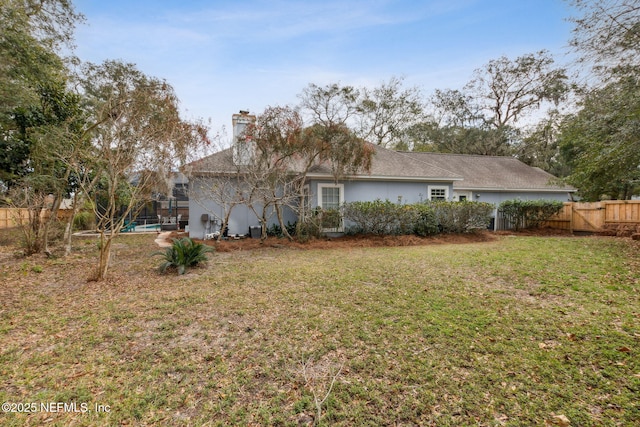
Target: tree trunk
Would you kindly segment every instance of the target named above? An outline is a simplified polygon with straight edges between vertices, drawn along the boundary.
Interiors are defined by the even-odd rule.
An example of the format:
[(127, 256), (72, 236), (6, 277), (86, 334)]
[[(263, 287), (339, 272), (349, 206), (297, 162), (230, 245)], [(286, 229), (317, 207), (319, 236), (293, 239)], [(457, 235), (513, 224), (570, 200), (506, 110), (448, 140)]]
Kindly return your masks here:
[(100, 236), (100, 248), (99, 263), (98, 270), (96, 274), (96, 280), (101, 281), (105, 279), (107, 274), (110, 259), (111, 255), (111, 245), (113, 237), (113, 228), (108, 232), (110, 233), (105, 235), (104, 231), (101, 231)]
[(236, 205), (232, 205), (227, 211), (225, 214), (223, 221), (221, 225), (220, 233), (217, 240), (220, 241), (223, 239), (223, 235), (225, 230), (225, 228), (227, 228), (229, 223), (229, 219), (232, 211), (235, 206)]
[(75, 210), (69, 217), (65, 225), (64, 238), (64, 247), (65, 251), (64, 255), (65, 257), (70, 255), (72, 250), (71, 241), (72, 243), (72, 231), (73, 223), (75, 216)]
[(42, 197), (38, 194), (34, 194), (34, 202), (28, 206), (28, 224), (22, 226), (25, 238), (25, 255), (32, 255), (41, 251), (42, 247), (41, 235), (43, 226), (42, 223), (41, 213), (44, 208), (44, 197)]
[(284, 220), (282, 216), (281, 206), (278, 204), (275, 205), (276, 213), (283, 235), (290, 241), (293, 241), (293, 238), (288, 231), (286, 225), (284, 224)]
[(70, 255), (72, 250), (72, 244), (73, 224), (78, 211), (79, 207), (80, 200), (76, 192), (73, 197), (72, 208), (72, 212), (67, 221), (65, 225), (64, 239), (65, 251), (65, 256)]
[(51, 208), (49, 211), (49, 216), (45, 222), (43, 226), (42, 235), (42, 245), (43, 251), (49, 258), (52, 254), (49, 248), (49, 234), (51, 225), (57, 220), (58, 211), (62, 201), (62, 195), (57, 193), (54, 198)]
[(267, 217), (266, 213), (267, 209), (267, 205), (266, 204), (262, 211), (261, 224), (261, 242), (264, 242), (267, 238)]

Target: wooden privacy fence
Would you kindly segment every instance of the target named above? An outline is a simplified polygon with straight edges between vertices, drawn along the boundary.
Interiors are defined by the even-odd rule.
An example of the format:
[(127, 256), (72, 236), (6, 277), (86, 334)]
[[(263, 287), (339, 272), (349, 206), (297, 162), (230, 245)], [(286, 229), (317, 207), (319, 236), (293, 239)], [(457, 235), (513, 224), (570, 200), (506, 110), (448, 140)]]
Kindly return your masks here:
[(10, 208), (0, 208), (0, 229), (9, 228), (15, 227), (20, 224), (20, 221), (25, 221), (29, 219), (28, 209)]
[[(0, 208), (0, 229), (16, 227), (22, 223), (28, 222), (29, 218), (29, 210), (22, 208)], [(57, 218), (61, 220), (68, 217), (72, 212), (71, 210), (60, 209), (58, 211)], [(50, 210), (43, 209), (40, 215), (42, 219), (48, 218)]]
[(613, 201), (606, 201), (586, 203), (587, 202), (565, 202), (562, 210), (550, 220), (543, 224), (543, 226), (571, 231), (596, 232), (626, 226), (640, 225), (640, 200), (617, 200)]

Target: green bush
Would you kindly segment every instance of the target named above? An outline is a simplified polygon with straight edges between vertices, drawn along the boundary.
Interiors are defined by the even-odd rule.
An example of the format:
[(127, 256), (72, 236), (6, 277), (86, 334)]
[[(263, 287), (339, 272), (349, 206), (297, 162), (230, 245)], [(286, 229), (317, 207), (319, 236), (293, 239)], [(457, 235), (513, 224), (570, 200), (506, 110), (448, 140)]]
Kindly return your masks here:
[[(273, 224), (267, 228), (267, 236), (280, 238), (284, 237), (284, 234), (282, 228), (279, 224)], [(296, 235), (297, 229), (297, 222), (293, 223), (288, 221), (285, 227), (290, 236)]]
[(440, 232), (449, 233), (465, 233), (488, 228), (494, 207), (491, 203), (465, 201), (459, 202), (443, 201), (420, 203), (410, 205), (393, 203), (388, 200), (384, 201), (378, 199), (371, 202), (354, 202), (348, 203), (343, 206), (344, 217), (355, 224), (354, 230), (363, 234), (392, 235), (414, 234), (422, 236), (434, 235)]
[(174, 239), (171, 247), (167, 247), (164, 251), (158, 251), (151, 255), (159, 255), (165, 258), (159, 268), (162, 273), (166, 272), (170, 268), (176, 268), (179, 275), (186, 273), (186, 268), (191, 267), (207, 260), (206, 254), (215, 251), (212, 247), (194, 241), (187, 237), (179, 239)]
[(415, 204), (416, 214), (416, 219), (414, 229), (415, 234), (422, 237), (438, 234), (439, 230), (438, 222), (437, 221), (435, 211), (432, 207), (426, 204)]
[(339, 209), (326, 209), (319, 212), (320, 221), (322, 229), (334, 229), (336, 230), (340, 228), (342, 223), (342, 215)]
[(87, 211), (79, 211), (75, 216), (73, 222), (73, 226), (75, 230), (91, 230), (95, 228), (95, 216), (93, 212)]
[(321, 234), (321, 230), (317, 216), (312, 216), (314, 217), (308, 218), (303, 221), (296, 223), (295, 237), (298, 242), (303, 243), (307, 242), (313, 238), (319, 238)]
[(460, 201), (433, 201), (427, 203), (433, 208), (440, 231), (444, 233), (467, 233), (479, 230), (487, 229), (491, 220), (491, 215), (494, 209), (494, 205), (486, 202)]
[(280, 238), (283, 237), (283, 232), (281, 227), (277, 224), (273, 224), (267, 228), (267, 236), (272, 237), (276, 237)]
[(509, 228), (517, 230), (524, 228), (536, 228), (549, 219), (560, 212), (564, 206), (564, 202), (553, 200), (532, 200), (526, 201), (515, 199), (502, 202), (499, 206), (499, 210), (507, 222)]
[(386, 235), (391, 235), (410, 234), (414, 233), (416, 224), (418, 217), (418, 211), (414, 205), (406, 205), (394, 203), (388, 200), (383, 201), (377, 198), (375, 201), (357, 202), (346, 203), (342, 208), (344, 218), (354, 223), (356, 231), (363, 234)]

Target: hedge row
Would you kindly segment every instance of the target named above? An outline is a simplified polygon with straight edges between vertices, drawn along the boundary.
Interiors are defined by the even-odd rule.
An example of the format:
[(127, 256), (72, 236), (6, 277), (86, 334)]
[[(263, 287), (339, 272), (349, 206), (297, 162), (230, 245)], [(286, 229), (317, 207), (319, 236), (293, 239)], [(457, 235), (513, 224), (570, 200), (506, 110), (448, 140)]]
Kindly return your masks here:
[(441, 233), (466, 233), (481, 229), (486, 229), (489, 225), (494, 207), (491, 203), (464, 201), (457, 202), (447, 201), (439, 201), (410, 204), (399, 204), (378, 199), (374, 201), (346, 203), (342, 208), (343, 218), (354, 224), (349, 231), (355, 233), (382, 235), (392, 235), (415, 234), (421, 236), (426, 236)]
[(502, 202), (499, 206), (499, 210), (503, 216), (509, 223), (510, 228), (517, 230), (524, 228), (535, 228), (540, 226), (541, 224), (560, 212), (564, 205), (562, 201), (544, 200), (531, 200), (527, 201), (521, 200), (509, 200)]

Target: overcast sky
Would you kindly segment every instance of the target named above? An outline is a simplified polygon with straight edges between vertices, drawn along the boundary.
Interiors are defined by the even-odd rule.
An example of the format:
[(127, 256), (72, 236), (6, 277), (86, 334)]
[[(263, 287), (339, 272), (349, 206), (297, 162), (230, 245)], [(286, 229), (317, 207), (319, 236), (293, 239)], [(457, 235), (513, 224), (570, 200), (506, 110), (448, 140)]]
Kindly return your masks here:
[(501, 56), (512, 58), (545, 49), (551, 52), (560, 64), (565, 63), (571, 24), (565, 20), (573, 12), (563, 0), (249, 0), (242, 1), (212, 0), (108, 0), (74, 0), (76, 7), (88, 20), (76, 30), (76, 53), (83, 61), (100, 62), (106, 59), (117, 59), (134, 63), (146, 74), (167, 80), (176, 90), (186, 118), (210, 119), (213, 133), (223, 126), (230, 128), (231, 115), (242, 108), (258, 114), (268, 106), (298, 103), (297, 95), (310, 83), (321, 85), (332, 83), (374, 87), (394, 76), (405, 78), (405, 86), (418, 86), (427, 97), (435, 89), (459, 89), (470, 79), (474, 70)]

